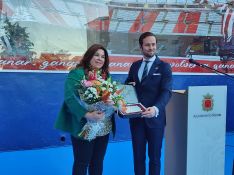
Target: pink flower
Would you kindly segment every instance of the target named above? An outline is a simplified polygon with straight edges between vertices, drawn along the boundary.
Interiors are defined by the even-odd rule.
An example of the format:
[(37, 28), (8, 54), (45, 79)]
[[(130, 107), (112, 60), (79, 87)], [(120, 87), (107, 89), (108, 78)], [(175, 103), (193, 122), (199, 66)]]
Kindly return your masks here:
[(87, 80), (83, 80), (82, 83), (85, 87), (89, 87), (93, 86), (93, 83), (92, 82)]

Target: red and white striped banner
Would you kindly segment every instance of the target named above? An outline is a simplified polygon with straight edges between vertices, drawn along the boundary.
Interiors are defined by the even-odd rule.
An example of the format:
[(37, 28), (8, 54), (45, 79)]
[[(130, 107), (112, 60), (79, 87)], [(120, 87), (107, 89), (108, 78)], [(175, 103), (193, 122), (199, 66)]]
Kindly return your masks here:
[(233, 10), (229, 8), (227, 8), (227, 9), (224, 16), (223, 20), (222, 29), (222, 33), (226, 42), (230, 42), (233, 34), (233, 29), (234, 15)]
[[(0, 71), (39, 71), (67, 71), (75, 67), (77, 63), (79, 63), (81, 56), (72, 56), (61, 54), (53, 55), (55, 54), (42, 54), (40, 58), (32, 62), (28, 61), (22, 57), (17, 57), (0, 58)], [(193, 73), (197, 74), (202, 73), (213, 73), (206, 69), (197, 66), (191, 63), (189, 63), (188, 58), (182, 57), (159, 57), (163, 60), (167, 62), (171, 65), (173, 73), (182, 73), (186, 74)], [(122, 55), (124, 56), (114, 55), (110, 55), (110, 71), (114, 73), (126, 74), (128, 72), (131, 65), (134, 61), (141, 59), (141, 56)], [(199, 63), (204, 64), (212, 68), (216, 69), (220, 71), (229, 73), (234, 74), (234, 62), (231, 61), (226, 63), (219, 61), (201, 60), (197, 60)]]

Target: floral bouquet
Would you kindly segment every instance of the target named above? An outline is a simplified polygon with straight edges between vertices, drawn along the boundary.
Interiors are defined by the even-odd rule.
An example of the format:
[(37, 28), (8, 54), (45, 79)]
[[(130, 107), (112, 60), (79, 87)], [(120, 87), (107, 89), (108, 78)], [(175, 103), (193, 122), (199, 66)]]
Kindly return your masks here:
[[(104, 128), (105, 124), (105, 120), (111, 120), (111, 117), (117, 107), (117, 109), (121, 108), (122, 111), (125, 107), (125, 104), (123, 98), (120, 94), (123, 89), (118, 89), (118, 85), (116, 81), (112, 81), (111, 78), (105, 78), (105, 75), (101, 75), (101, 71), (97, 71), (93, 70), (95, 71), (90, 71), (87, 77), (85, 75), (78, 85), (77, 89), (79, 96), (78, 100), (81, 105), (90, 112), (95, 111), (102, 111), (104, 114), (104, 119), (100, 121), (96, 121), (98, 122), (88, 120), (84, 127), (82, 129), (78, 136), (90, 141), (96, 138), (96, 136), (102, 135), (101, 134), (101, 130)], [(111, 100), (115, 103), (112, 105), (108, 104), (107, 101)]]

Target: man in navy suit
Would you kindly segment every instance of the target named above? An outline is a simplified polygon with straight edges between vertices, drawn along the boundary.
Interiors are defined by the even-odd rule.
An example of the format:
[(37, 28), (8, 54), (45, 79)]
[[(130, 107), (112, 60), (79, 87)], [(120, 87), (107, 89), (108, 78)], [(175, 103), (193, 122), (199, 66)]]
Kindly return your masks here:
[(132, 138), (132, 142), (134, 159), (134, 169), (135, 175), (145, 175), (146, 167), (145, 163), (146, 157), (146, 146), (148, 143), (149, 169), (149, 175), (160, 175), (160, 162), (162, 143), (166, 121), (165, 107), (169, 100), (171, 96), (172, 84), (172, 73), (170, 65), (160, 60), (156, 54), (156, 50), (157, 46), (156, 37), (153, 33), (149, 32), (145, 32), (140, 36), (139, 41), (140, 48), (143, 55), (142, 60), (137, 61), (133, 63), (129, 71), (129, 73), (125, 83), (134, 85), (137, 95), (139, 102), (143, 104), (147, 108), (142, 114), (142, 118), (131, 118), (129, 119)]

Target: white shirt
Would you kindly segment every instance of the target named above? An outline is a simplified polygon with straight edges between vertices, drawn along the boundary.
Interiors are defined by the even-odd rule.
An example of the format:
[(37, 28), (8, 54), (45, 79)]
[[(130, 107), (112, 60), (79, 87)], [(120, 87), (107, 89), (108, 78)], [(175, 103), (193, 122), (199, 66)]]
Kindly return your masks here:
[[(150, 69), (152, 66), (152, 65), (156, 58), (155, 54), (154, 56), (148, 59), (143, 58), (143, 60), (138, 72), (138, 77), (141, 82), (141, 80), (143, 72), (146, 62), (144, 61), (149, 61), (148, 66), (148, 70), (147, 74), (148, 74)], [(156, 106), (152, 106), (155, 108), (156, 113), (154, 117), (157, 117), (159, 114), (159, 110)]]
[(156, 58), (155, 54), (154, 56), (148, 59), (143, 58), (143, 60), (138, 72), (138, 76), (139, 80), (141, 80), (143, 72), (146, 62), (145, 63), (146, 60), (149, 61), (148, 66), (148, 70), (147, 74), (148, 74), (150, 69), (152, 66), (152, 65)]

